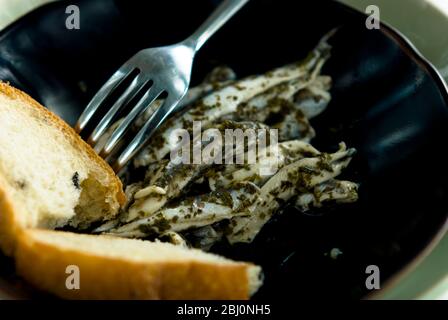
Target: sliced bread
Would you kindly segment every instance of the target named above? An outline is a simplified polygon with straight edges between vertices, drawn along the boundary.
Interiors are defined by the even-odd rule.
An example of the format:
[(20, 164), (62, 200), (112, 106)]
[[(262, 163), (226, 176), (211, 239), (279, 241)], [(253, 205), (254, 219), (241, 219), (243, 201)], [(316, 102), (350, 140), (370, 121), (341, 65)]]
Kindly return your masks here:
[[(236, 262), (194, 249), (188, 249), (170, 244), (104, 236), (86, 235), (55, 231), (33, 230), (25, 230), (20, 238), (16, 259), (18, 273), (35, 286), (64, 298), (87, 299), (247, 299), (261, 284), (259, 267), (248, 263)], [(79, 279), (79, 287), (67, 287), (66, 283), (73, 266), (77, 269)]]
[(125, 200), (120, 181), (109, 166), (67, 124), (27, 95), (5, 83), (0, 83), (0, 248), (8, 255), (12, 255), (19, 230), (23, 228), (44, 228), (51, 229), (67, 225), (83, 228), (95, 221), (106, 220), (116, 215), (121, 203)]

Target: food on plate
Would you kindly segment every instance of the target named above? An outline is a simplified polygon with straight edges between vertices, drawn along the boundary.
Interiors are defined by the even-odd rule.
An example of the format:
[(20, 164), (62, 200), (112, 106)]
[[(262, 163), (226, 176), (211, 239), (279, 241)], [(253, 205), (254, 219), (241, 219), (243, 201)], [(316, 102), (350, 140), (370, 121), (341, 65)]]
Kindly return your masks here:
[[(129, 299), (247, 299), (262, 285), (263, 274), (260, 267), (248, 262), (238, 262), (211, 253), (215, 244), (225, 242), (229, 245), (252, 242), (268, 221), (288, 202), (303, 211), (331, 203), (349, 203), (358, 200), (357, 183), (340, 178), (356, 152), (341, 142), (334, 152), (321, 152), (310, 143), (317, 134), (309, 121), (324, 111), (331, 100), (331, 77), (322, 74), (322, 68), (330, 56), (331, 46), (326, 42), (331, 33), (323, 38), (305, 60), (278, 68), (262, 74), (237, 79), (235, 71), (228, 67), (216, 67), (198, 86), (191, 88), (181, 103), (182, 109), (165, 123), (141, 152), (118, 178), (107, 164), (65, 123), (25, 94), (4, 83), (0, 85), (0, 249), (15, 259), (18, 273), (37, 287), (64, 298)], [(254, 139), (240, 145), (232, 139), (208, 154), (201, 153), (201, 161), (185, 162), (179, 153), (187, 143), (172, 139), (181, 130), (185, 132), (189, 142), (206, 150), (216, 142), (202, 137), (211, 129), (216, 135), (226, 136), (229, 131), (254, 132)], [(68, 290), (66, 284), (68, 266), (76, 266), (82, 275), (80, 290)], [(140, 117), (131, 130), (138, 130), (163, 101), (158, 99)], [(101, 148), (122, 120), (118, 120), (101, 138), (96, 147)], [(187, 159), (194, 158), (195, 151), (188, 150)], [(218, 155), (231, 162), (220, 162)], [(195, 134), (199, 122), (199, 139)]]
[[(322, 68), (330, 56), (331, 46), (326, 42), (331, 33), (324, 37), (305, 60), (275, 69), (260, 75), (251, 76), (238, 80), (229, 68), (216, 68), (199, 87), (204, 89), (215, 74), (225, 74), (206, 90), (191, 89), (184, 111), (171, 118), (153, 137), (150, 145), (139, 154), (130, 170), (145, 169), (146, 175), (126, 184), (127, 204), (116, 218), (99, 227), (94, 231), (121, 237), (163, 239), (184, 245), (205, 243), (202, 249), (209, 250), (213, 244), (224, 239), (230, 243), (252, 242), (263, 226), (285, 203), (293, 202), (302, 210), (321, 206), (329, 202), (345, 203), (357, 201), (357, 183), (344, 181), (336, 179), (349, 164), (355, 151), (341, 143), (339, 150), (333, 153), (320, 152), (309, 143), (316, 133), (309, 121), (324, 111), (331, 100), (331, 77), (321, 74)], [(203, 161), (199, 163), (184, 163), (171, 156), (176, 145), (171, 142), (173, 133), (179, 129), (186, 129), (194, 141), (194, 122), (200, 122), (202, 132), (211, 128), (224, 136), (227, 129), (277, 129), (279, 143), (267, 146), (264, 155), (259, 155), (255, 163), (233, 164), (217, 164), (211, 161)], [(277, 167), (269, 174), (260, 174), (261, 166), (272, 163)], [(239, 151), (248, 159), (249, 145)], [(232, 142), (232, 151), (237, 151), (237, 142)], [(147, 119), (153, 110), (149, 110), (143, 117)], [(105, 135), (110, 136), (112, 129)], [(206, 145), (209, 141), (200, 141)]]

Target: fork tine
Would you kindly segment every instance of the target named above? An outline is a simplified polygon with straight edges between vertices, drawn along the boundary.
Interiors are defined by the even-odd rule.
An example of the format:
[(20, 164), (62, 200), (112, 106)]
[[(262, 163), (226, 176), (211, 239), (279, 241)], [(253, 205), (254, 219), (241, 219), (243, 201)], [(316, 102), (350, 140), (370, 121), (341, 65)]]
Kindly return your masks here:
[(126, 148), (120, 155), (114, 164), (113, 169), (118, 173), (141, 148), (145, 146), (149, 139), (165, 119), (170, 115), (172, 111), (177, 105), (180, 101), (183, 96), (179, 97), (176, 99), (170, 98), (169, 93), (168, 96), (165, 100), (160, 108), (153, 113), (151, 117), (140, 130), (131, 142)]
[(113, 132), (111, 136), (106, 143), (100, 152), (100, 155), (105, 158), (110, 154), (116, 146), (119, 141), (123, 136), (131, 125), (137, 116), (143, 112), (162, 94), (163, 90), (153, 85), (140, 99), (136, 105), (131, 111), (124, 119), (121, 123)]
[(109, 126), (121, 108), (136, 95), (141, 88), (145, 85), (146, 81), (142, 81), (141, 77), (138, 75), (132, 82), (122, 95), (118, 99), (108, 111), (93, 131), (88, 140), (88, 141), (93, 147), (97, 142), (101, 136), (106, 130)]
[(75, 131), (79, 133), (84, 129), (95, 113), (98, 109), (101, 104), (110, 93), (133, 71), (133, 69), (127, 68), (122, 67), (114, 73), (95, 95), (91, 100), (79, 118), (77, 122), (75, 127)]

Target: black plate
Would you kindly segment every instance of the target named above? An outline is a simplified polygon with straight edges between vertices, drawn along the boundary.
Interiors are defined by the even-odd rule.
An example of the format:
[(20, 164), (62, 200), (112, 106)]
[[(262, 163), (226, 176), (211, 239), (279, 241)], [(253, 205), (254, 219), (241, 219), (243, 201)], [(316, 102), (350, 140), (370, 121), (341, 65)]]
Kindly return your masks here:
[[(332, 41), (334, 48), (332, 58), (323, 71), (334, 78), (333, 99), (327, 111), (313, 122), (318, 135), (313, 144), (327, 151), (334, 150), (341, 140), (359, 151), (345, 177), (361, 183), (359, 203), (341, 206), (312, 215), (305, 215), (290, 208), (267, 225), (253, 244), (216, 249), (232, 257), (255, 261), (265, 268), (266, 282), (255, 298), (360, 298), (369, 293), (365, 286), (367, 265), (379, 265), (383, 283), (412, 262), (435, 240), (447, 218), (448, 170), (443, 152), (448, 131), (447, 93), (443, 83), (434, 70), (399, 36), (384, 25), (381, 30), (366, 30), (364, 16), (338, 3), (330, 1), (299, 1), (253, 0), (201, 50), (195, 61), (193, 81), (197, 81), (216, 64), (228, 64), (241, 76), (257, 73), (303, 58), (323, 34), (335, 27), (341, 27)], [(55, 3), (42, 7), (13, 24), (0, 34), (0, 77), (27, 92), (72, 124), (100, 85), (128, 58), (139, 49), (176, 42), (187, 36), (208, 14), (216, 1), (129, 1), (86, 0)], [(81, 30), (65, 29), (65, 9), (68, 4), (78, 4), (81, 12)], [(334, 261), (327, 253), (333, 248), (338, 248), (344, 253)], [(12, 269), (2, 265), (3, 274), (12, 274)], [(11, 289), (20, 295), (23, 289)]]

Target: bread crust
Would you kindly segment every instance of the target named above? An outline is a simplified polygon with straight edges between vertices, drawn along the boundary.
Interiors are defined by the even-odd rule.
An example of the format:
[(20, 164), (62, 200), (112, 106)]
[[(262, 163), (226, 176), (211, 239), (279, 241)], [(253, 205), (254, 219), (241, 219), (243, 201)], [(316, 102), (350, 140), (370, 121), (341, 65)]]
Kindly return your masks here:
[(16, 240), (20, 231), (19, 225), (16, 221), (16, 217), (15, 212), (17, 211), (14, 207), (8, 196), (6, 191), (7, 189), (4, 182), (2, 177), (0, 175), (0, 248), (6, 256), (12, 256), (14, 252), (15, 244)]
[[(16, 257), (17, 273), (38, 288), (52, 293), (60, 297), (70, 299), (248, 299), (249, 289), (248, 268), (252, 265), (245, 263), (222, 264), (210, 262), (185, 261), (179, 262), (137, 262), (124, 259), (95, 255), (87, 251), (68, 249), (58, 246), (42, 242), (32, 236), (32, 230), (26, 230), (21, 234)], [(68, 265), (79, 266), (80, 282), (80, 290), (70, 290), (66, 288), (66, 280), (69, 275), (65, 272)]]
[[(90, 161), (94, 162), (107, 174), (110, 185), (111, 195), (115, 195), (117, 201), (119, 205), (123, 204), (125, 200), (122, 183), (108, 164), (98, 155), (94, 151), (70, 126), (57, 116), (25, 93), (15, 88), (4, 82), (0, 82), (0, 95), (4, 95), (13, 100), (19, 100), (32, 107), (39, 117), (45, 119), (47, 123), (59, 129), (74, 148), (85, 153)], [(0, 175), (0, 248), (7, 256), (12, 256), (14, 252), (14, 245), (21, 229), (27, 227), (21, 224), (19, 220), (20, 214), (20, 208), (14, 205), (12, 201), (8, 196), (8, 188), (6, 183)]]

